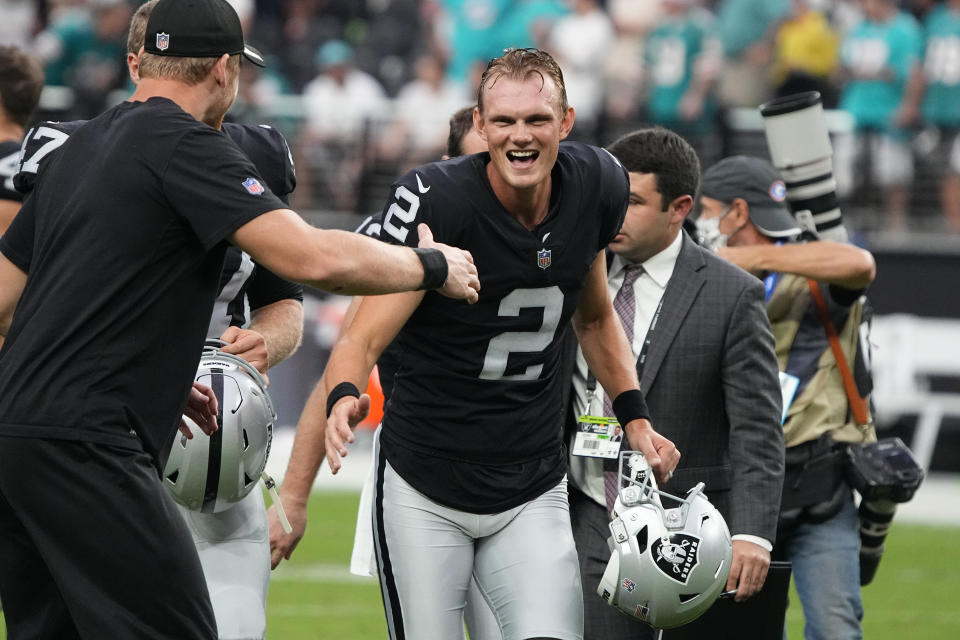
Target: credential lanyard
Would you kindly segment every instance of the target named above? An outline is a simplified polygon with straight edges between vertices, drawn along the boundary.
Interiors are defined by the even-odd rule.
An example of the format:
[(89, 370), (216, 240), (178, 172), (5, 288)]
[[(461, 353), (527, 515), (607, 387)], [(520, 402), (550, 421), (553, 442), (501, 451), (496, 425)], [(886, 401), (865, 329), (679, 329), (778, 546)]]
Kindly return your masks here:
[[(644, 368), (650, 345), (652, 341), (652, 337), (657, 325), (663, 307), (665, 293), (661, 297), (650, 323), (637, 360), (637, 369), (638, 379), (642, 378)], [(597, 380), (594, 374), (588, 370), (587, 379), (587, 385), (586, 389), (587, 393), (588, 411), (590, 402), (596, 394)]]

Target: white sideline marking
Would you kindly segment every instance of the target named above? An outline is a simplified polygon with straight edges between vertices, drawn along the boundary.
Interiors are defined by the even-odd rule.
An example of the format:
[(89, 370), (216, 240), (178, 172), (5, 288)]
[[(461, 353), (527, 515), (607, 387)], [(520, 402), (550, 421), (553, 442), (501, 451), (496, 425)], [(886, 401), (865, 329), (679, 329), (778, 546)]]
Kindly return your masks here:
[(273, 573), (271, 577), (272, 581), (342, 584), (352, 583), (359, 584), (363, 583), (376, 584), (376, 579), (372, 577), (357, 576), (350, 573), (348, 565), (316, 563), (307, 565), (291, 565), (281, 564)]

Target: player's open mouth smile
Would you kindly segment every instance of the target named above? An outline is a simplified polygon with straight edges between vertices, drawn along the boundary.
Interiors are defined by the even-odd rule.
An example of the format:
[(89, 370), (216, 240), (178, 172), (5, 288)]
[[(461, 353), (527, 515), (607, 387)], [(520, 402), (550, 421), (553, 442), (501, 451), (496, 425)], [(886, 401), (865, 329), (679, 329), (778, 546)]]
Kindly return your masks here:
[(513, 151), (509, 151), (505, 154), (512, 167), (519, 169), (523, 169), (531, 167), (536, 161), (539, 156), (539, 152), (531, 150), (517, 150)]

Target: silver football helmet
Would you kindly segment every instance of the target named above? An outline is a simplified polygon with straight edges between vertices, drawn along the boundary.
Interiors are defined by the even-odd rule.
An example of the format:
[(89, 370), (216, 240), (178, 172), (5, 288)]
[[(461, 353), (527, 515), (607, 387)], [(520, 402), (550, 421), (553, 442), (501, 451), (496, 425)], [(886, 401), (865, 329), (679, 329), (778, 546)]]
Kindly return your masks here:
[[(700, 616), (714, 603), (725, 587), (732, 558), (732, 540), (725, 520), (703, 493), (704, 483), (698, 483), (683, 499), (658, 490), (649, 466), (640, 452), (626, 451), (621, 453), (619, 473), (621, 487), (614, 508), (614, 518), (610, 524), (612, 536), (609, 540), (612, 554), (597, 591), (607, 603), (655, 628), (670, 629), (689, 623)], [(663, 508), (661, 496), (680, 504), (674, 508)]]
[(242, 358), (219, 350), (220, 341), (208, 341), (202, 353), (195, 380), (212, 387), (219, 402), (218, 430), (208, 438), (190, 418), (184, 417), (194, 436), (191, 440), (178, 432), (174, 439), (163, 475), (163, 484), (178, 503), (192, 510), (210, 513), (223, 511), (249, 494), (261, 478), (270, 450), (276, 414), (263, 378), (257, 370)]

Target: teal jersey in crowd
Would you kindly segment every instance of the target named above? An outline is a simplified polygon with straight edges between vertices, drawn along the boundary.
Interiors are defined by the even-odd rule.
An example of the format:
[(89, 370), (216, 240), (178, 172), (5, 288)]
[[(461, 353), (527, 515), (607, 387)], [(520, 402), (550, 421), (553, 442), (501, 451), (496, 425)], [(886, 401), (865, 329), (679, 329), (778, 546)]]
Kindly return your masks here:
[(449, 41), (451, 45), (451, 56), (448, 67), (448, 76), (457, 81), (464, 81), (469, 75), (471, 66), (480, 62), (485, 62), (494, 57), (502, 54), (500, 39), (496, 37), (498, 25), (503, 16), (512, 6), (511, 0), (445, 0), (444, 5), (449, 16)]
[[(684, 16), (663, 19), (660, 24), (646, 39), (644, 50), (645, 63), (647, 70), (649, 93), (647, 108), (649, 118), (655, 123), (670, 127), (681, 123), (681, 118), (677, 108), (694, 79), (695, 67), (701, 56), (714, 57), (717, 63), (722, 55), (721, 41), (715, 36), (714, 20), (707, 11), (694, 10)], [(686, 123), (691, 128), (704, 131), (713, 126), (716, 104), (709, 94), (705, 101), (703, 111), (697, 121)]]
[(768, 31), (774, 24), (787, 14), (790, 8), (790, 0), (727, 0), (718, 4), (718, 28), (725, 55), (729, 58), (735, 58), (741, 54), (750, 46), (765, 37)]
[(853, 114), (858, 128), (872, 128), (892, 132), (891, 118), (901, 103), (912, 66), (918, 62), (922, 51), (922, 37), (919, 25), (911, 15), (900, 11), (889, 20), (881, 23), (864, 20), (855, 26), (844, 40), (841, 53), (842, 62), (854, 75), (884, 73), (881, 78), (870, 80), (851, 79), (844, 88), (839, 107)]
[(960, 126), (960, 12), (941, 5), (931, 11), (924, 23), (925, 49), (924, 74), (927, 86), (922, 106), (922, 116), (926, 122), (940, 126), (956, 127)]
[(51, 27), (44, 35), (48, 42), (55, 41), (57, 54), (45, 66), (45, 81), (47, 85), (85, 85), (84, 78), (75, 76), (84, 73), (90, 73), (96, 70), (116, 74), (126, 55), (126, 39), (100, 40), (96, 35), (93, 23), (87, 15), (76, 12), (68, 14)]

